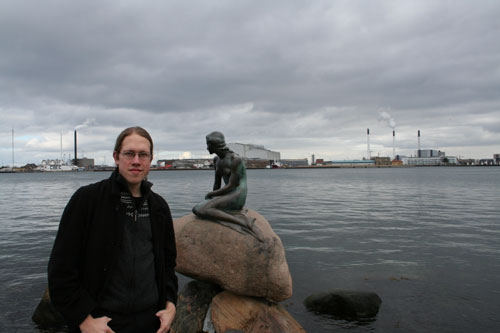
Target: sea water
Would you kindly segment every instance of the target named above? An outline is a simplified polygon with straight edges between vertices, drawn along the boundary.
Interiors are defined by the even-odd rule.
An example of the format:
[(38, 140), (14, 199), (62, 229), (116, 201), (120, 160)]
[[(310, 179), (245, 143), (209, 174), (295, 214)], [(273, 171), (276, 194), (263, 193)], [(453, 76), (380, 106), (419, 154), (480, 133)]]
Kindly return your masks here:
[[(248, 170), (248, 190), (247, 206), (263, 215), (283, 242), (293, 281), (293, 297), (281, 303), (308, 332), (500, 332), (500, 167), (423, 167), (418, 168), (293, 169)], [(109, 177), (109, 172), (0, 174), (0, 327), (0, 332), (42, 332), (30, 320), (46, 286), (46, 266), (61, 214), (69, 198), (78, 187)], [(383, 301), (378, 315), (371, 320), (347, 321), (308, 312), (302, 302), (308, 295), (330, 289), (346, 289), (376, 292)], [(188, 214), (213, 186), (213, 171), (156, 171), (150, 173), (153, 190), (165, 197), (171, 207), (174, 219)], [(190, 280), (180, 275), (181, 286)]]

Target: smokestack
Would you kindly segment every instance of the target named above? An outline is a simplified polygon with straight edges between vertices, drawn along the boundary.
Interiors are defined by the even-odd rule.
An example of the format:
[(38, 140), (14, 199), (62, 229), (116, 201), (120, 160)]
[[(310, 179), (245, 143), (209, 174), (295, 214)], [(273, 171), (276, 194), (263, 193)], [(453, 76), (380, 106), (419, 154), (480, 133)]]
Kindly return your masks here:
[(421, 157), (421, 152), (420, 137), (420, 130), (418, 130), (418, 147), (417, 156), (420, 157)]
[(395, 146), (395, 130), (393, 130), (393, 159), (396, 159)]
[(74, 165), (78, 166), (77, 159), (77, 132), (75, 129), (74, 134)]
[(369, 134), (370, 136), (369, 128), (367, 128), (367, 159), (370, 160), (371, 158), (370, 143), (370, 139)]
[(60, 163), (62, 166), (63, 162), (62, 162), (63, 160), (63, 156), (62, 141), (62, 131), (60, 134)]

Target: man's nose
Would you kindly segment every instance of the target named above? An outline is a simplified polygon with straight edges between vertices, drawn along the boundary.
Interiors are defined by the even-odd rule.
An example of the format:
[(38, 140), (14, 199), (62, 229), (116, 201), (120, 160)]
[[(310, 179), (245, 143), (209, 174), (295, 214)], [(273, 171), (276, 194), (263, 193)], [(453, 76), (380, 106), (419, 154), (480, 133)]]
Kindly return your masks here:
[(135, 153), (133, 158), (132, 161), (134, 163), (140, 163), (140, 161), (139, 154), (137, 153)]

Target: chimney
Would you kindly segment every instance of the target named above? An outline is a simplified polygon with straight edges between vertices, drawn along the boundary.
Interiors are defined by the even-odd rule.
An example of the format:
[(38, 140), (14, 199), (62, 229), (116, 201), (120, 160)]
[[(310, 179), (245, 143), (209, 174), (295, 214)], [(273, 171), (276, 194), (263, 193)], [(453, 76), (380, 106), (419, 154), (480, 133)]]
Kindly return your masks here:
[(421, 157), (421, 152), (420, 137), (420, 130), (418, 130), (418, 144), (417, 157)]
[(369, 134), (370, 136), (369, 128), (367, 128), (367, 159), (370, 160), (371, 158), (370, 143), (370, 139)]
[(393, 159), (396, 159), (395, 146), (395, 130), (393, 130)]
[(77, 159), (77, 132), (75, 129), (74, 134), (74, 165), (78, 166)]

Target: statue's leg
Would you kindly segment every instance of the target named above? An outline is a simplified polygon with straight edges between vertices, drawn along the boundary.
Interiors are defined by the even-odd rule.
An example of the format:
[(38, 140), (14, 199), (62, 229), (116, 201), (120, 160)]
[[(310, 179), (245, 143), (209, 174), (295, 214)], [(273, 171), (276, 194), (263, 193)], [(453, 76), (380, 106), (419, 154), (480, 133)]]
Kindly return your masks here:
[[(218, 197), (202, 202), (193, 208), (194, 214), (202, 218), (229, 223), (242, 227), (242, 231), (251, 235), (260, 241), (263, 242), (263, 237), (260, 231), (254, 226), (255, 222), (255, 219), (249, 217), (242, 213), (232, 214), (221, 209), (218, 207), (228, 207), (227, 201), (231, 199), (229, 196), (221, 196), (223, 197)], [(240, 211), (239, 207), (236, 211)], [(229, 208), (234, 208), (234, 206)]]

